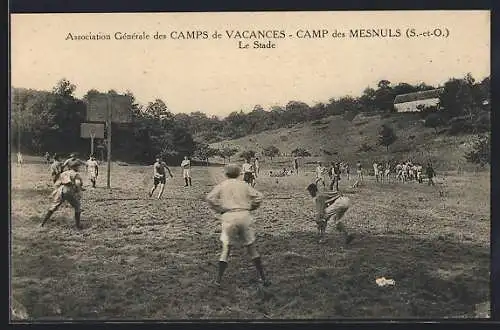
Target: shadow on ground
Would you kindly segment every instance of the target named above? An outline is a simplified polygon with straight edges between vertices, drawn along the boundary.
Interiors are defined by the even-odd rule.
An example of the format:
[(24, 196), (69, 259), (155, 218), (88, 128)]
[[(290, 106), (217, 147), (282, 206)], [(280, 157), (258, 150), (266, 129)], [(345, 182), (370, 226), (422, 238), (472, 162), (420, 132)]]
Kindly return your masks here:
[[(319, 245), (314, 234), (305, 232), (290, 232), (287, 236), (260, 235), (257, 240), (272, 287), (262, 289), (255, 283), (256, 273), (244, 249), (235, 249), (231, 257), (223, 286), (218, 290), (210, 285), (216, 271), (219, 250), (218, 233), (198, 233), (182, 239), (157, 238), (148, 240), (130, 234), (125, 241), (122, 234), (104, 239), (93, 238), (88, 229), (80, 232), (54, 227), (44, 234), (16, 243), (13, 253), (12, 281), (14, 296), (33, 320), (52, 319), (218, 319), (369, 318), (439, 318), (464, 315), (474, 316), (474, 306), (489, 299), (489, 252), (486, 247), (443, 240), (426, 240), (405, 236), (396, 236), (359, 234), (347, 248), (339, 237), (330, 232), (327, 244)], [(378, 287), (374, 279), (382, 276), (396, 280), (394, 286)]]

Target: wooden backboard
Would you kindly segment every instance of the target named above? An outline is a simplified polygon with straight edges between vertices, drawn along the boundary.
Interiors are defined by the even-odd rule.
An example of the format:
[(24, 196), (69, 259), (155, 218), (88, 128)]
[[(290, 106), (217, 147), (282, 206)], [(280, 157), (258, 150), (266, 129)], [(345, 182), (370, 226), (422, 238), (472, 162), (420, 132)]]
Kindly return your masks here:
[(91, 138), (94, 133), (94, 138), (104, 139), (104, 124), (98, 123), (81, 123), (81, 138)]
[(123, 95), (115, 95), (97, 94), (99, 95), (94, 95), (87, 100), (87, 121), (98, 122), (106, 122), (107, 117), (108, 97), (111, 108), (111, 121), (115, 123), (128, 123), (132, 121), (131, 101), (129, 96)]

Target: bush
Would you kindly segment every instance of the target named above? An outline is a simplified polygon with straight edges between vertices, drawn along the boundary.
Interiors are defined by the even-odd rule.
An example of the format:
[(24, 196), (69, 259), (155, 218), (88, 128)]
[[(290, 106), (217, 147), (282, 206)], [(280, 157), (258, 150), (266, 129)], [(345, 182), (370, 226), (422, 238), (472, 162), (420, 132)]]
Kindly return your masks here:
[(491, 129), (491, 122), (490, 113), (488, 112), (484, 112), (480, 113), (475, 121), (474, 125), (478, 133), (479, 132), (483, 132), (490, 131)]
[(440, 114), (436, 113), (430, 113), (425, 119), (424, 126), (434, 128), (436, 133), (437, 133), (437, 128), (443, 124), (443, 121)]
[(478, 136), (473, 146), (473, 150), (465, 154), (464, 156), (468, 162), (479, 164), (483, 166), (487, 164), (490, 164), (491, 160), (491, 139), (489, 135), (485, 135), (481, 136)]

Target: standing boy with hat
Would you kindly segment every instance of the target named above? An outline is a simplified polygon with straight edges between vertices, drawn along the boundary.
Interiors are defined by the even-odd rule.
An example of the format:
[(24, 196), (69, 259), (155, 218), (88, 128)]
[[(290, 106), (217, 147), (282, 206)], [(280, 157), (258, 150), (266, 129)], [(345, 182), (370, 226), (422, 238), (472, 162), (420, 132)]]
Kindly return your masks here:
[(219, 184), (207, 195), (206, 200), (214, 211), (217, 212), (222, 223), (222, 229), (220, 239), (222, 243), (222, 250), (219, 261), (219, 269), (215, 284), (220, 285), (222, 277), (228, 265), (228, 259), (231, 248), (235, 245), (241, 245), (245, 246), (254, 263), (263, 284), (268, 286), (264, 273), (261, 258), (255, 246), (255, 233), (252, 227), (254, 220), (250, 213), (261, 205), (262, 199), (262, 194), (243, 181), (236, 179), (239, 177), (241, 169), (236, 165), (228, 165), (225, 169), (225, 174), (227, 179)]

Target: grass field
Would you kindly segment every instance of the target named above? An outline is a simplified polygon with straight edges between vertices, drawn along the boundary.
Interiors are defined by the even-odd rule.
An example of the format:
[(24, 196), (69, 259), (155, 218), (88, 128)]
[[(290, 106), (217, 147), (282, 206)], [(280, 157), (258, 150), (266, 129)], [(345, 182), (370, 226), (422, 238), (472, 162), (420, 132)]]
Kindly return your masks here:
[[(219, 225), (203, 199), (213, 186), (224, 178), (220, 167), (193, 167), (193, 187), (184, 188), (179, 168), (174, 169), (174, 179), (168, 181), (162, 201), (147, 197), (147, 190), (151, 183), (149, 167), (112, 165), (112, 190), (105, 189), (105, 166), (101, 166), (101, 176), (96, 189), (89, 188), (84, 193), (82, 219), (84, 230), (75, 231), (72, 210), (67, 207), (61, 208), (45, 228), (38, 227), (49, 202), (51, 187), (46, 164), (26, 164), (21, 168), (12, 165), (11, 213), (12, 249), (12, 298), (16, 315), (34, 320), (91, 319), (255, 319), (400, 318), (486, 317), (489, 304), (490, 172), (440, 178), (437, 187), (415, 184), (376, 184), (371, 177), (360, 188), (350, 189), (344, 177), (339, 187), (351, 198), (353, 205), (343, 218), (347, 228), (356, 234), (356, 239), (347, 247), (331, 226), (327, 229), (328, 241), (320, 246), (317, 241), (311, 201), (306, 194), (305, 187), (312, 179), (312, 173), (304, 176), (279, 178), (279, 183), (267, 176), (258, 177), (257, 188), (268, 198), (255, 213), (258, 247), (272, 285), (265, 289), (255, 283), (257, 275), (244, 250), (235, 250), (231, 257), (223, 286), (219, 291), (209, 285), (215, 276), (219, 252)], [(381, 275), (395, 280), (395, 286), (378, 287), (374, 280)]]

